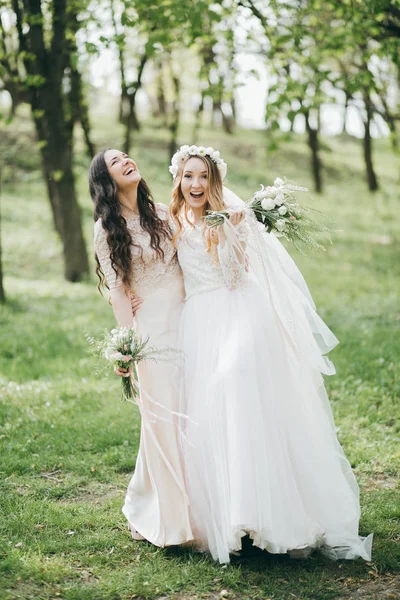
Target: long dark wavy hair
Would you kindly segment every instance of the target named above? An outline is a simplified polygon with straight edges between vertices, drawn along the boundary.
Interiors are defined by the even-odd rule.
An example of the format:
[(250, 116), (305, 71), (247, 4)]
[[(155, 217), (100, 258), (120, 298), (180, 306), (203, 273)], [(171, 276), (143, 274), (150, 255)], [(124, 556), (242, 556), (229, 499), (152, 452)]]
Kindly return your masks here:
[[(143, 250), (133, 239), (127, 227), (127, 223), (122, 214), (122, 206), (118, 198), (117, 187), (108, 170), (104, 156), (107, 149), (98, 153), (92, 160), (89, 171), (89, 187), (91, 196), (94, 203), (94, 220), (96, 221), (100, 218), (107, 237), (107, 242), (110, 249), (111, 264), (116, 274), (121, 277), (123, 283), (126, 287), (130, 287), (131, 260), (132, 262), (131, 246), (138, 247), (142, 259)], [(172, 237), (168, 223), (164, 221), (158, 216), (151, 191), (143, 178), (138, 184), (137, 195), (138, 207), (141, 227), (150, 235), (150, 244), (158, 257), (164, 261), (164, 254), (161, 244), (164, 239)], [(96, 253), (96, 273), (99, 279), (98, 288), (101, 293), (101, 286), (109, 288)]]

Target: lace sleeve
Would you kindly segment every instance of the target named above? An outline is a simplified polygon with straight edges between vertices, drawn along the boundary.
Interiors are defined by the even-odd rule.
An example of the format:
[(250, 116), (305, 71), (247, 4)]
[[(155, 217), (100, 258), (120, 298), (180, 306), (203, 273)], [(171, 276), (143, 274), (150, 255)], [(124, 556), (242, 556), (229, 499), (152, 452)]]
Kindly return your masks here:
[(114, 289), (123, 285), (121, 279), (115, 272), (111, 264), (110, 251), (107, 241), (106, 234), (101, 222), (101, 218), (95, 223), (94, 230), (94, 246), (95, 252), (99, 260), (100, 265), (110, 289)]
[(169, 211), (169, 207), (166, 205), (161, 203), (157, 203), (156, 206), (158, 215), (162, 220), (167, 222), (171, 231), (174, 232), (176, 228), (176, 226), (171, 216)]
[(168, 221), (169, 217), (169, 210), (167, 205), (160, 203), (156, 203), (156, 210), (159, 217), (160, 218), (165, 221)]
[(246, 267), (246, 243), (249, 233), (249, 225), (243, 220), (240, 224), (234, 227), (228, 223), (223, 224), (226, 239), (218, 245), (218, 257), (223, 276), (226, 286), (230, 289), (234, 289), (238, 287), (243, 283), (247, 276)]

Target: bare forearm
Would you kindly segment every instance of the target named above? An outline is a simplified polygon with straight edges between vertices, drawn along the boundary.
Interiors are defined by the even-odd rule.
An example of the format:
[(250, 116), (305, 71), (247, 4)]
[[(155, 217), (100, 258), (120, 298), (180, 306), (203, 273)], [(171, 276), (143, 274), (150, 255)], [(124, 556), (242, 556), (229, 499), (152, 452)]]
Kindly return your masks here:
[(131, 327), (133, 324), (133, 318), (131, 301), (129, 295), (125, 292), (125, 288), (122, 286), (110, 290), (110, 297), (113, 310), (116, 320), (120, 327)]

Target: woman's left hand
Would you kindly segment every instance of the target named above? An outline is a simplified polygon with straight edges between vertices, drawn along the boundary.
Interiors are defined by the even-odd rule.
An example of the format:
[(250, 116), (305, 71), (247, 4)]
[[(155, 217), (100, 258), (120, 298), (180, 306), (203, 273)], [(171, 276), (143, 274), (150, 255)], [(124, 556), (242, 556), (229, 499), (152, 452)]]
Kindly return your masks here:
[(219, 243), (219, 234), (221, 225), (216, 227), (208, 228), (207, 234), (209, 237), (210, 242), (214, 245), (218, 245)]
[(244, 210), (236, 210), (230, 214), (229, 219), (230, 223), (234, 226), (237, 226), (243, 219), (245, 215)]

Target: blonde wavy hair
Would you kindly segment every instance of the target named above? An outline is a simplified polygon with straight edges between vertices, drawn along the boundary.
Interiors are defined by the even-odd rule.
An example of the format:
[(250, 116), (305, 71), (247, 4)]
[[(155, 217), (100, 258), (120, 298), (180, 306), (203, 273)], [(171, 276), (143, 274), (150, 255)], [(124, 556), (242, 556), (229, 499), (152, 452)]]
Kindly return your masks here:
[[(176, 231), (171, 240), (176, 248), (179, 238), (183, 232), (183, 219), (185, 219), (188, 223), (194, 227), (194, 225), (189, 218), (188, 213), (188, 207), (182, 192), (181, 184), (186, 163), (192, 158), (196, 157), (202, 160), (207, 167), (208, 183), (207, 201), (203, 208), (204, 215), (209, 211), (221, 211), (225, 209), (223, 197), (223, 188), (221, 175), (216, 163), (207, 156), (193, 155), (181, 162), (174, 183), (172, 194), (172, 200), (170, 204), (170, 213), (176, 226)], [(208, 252), (211, 248), (211, 242), (210, 237), (206, 234), (208, 229), (204, 222), (203, 229), (203, 234), (206, 238)]]

